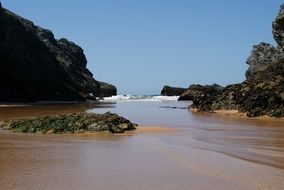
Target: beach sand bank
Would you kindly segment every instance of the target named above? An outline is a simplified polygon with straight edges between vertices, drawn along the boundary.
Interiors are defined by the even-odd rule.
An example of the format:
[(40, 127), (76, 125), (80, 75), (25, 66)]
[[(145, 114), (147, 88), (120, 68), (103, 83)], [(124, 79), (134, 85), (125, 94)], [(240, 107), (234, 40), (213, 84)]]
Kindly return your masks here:
[[(244, 113), (237, 110), (214, 110), (214, 112), (208, 113), (204, 112), (207, 114), (213, 114), (221, 116), (230, 117), (246, 119), (262, 120), (265, 121), (284, 121), (284, 118), (282, 117), (279, 118), (275, 117), (271, 117), (267, 115), (262, 116), (258, 117), (249, 117)], [(190, 108), (189, 111), (196, 113), (198, 112), (198, 110), (194, 108)]]

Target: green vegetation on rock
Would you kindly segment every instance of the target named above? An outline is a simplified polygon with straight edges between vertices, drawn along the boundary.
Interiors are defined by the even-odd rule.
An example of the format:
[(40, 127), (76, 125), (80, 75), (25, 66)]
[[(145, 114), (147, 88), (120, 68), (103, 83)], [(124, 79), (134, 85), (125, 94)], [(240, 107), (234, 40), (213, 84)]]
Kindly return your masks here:
[(128, 120), (113, 113), (108, 112), (104, 114), (84, 113), (68, 115), (63, 115), (43, 117), (29, 118), (16, 120), (4, 121), (0, 122), (0, 128), (7, 130), (11, 130), (16, 132), (31, 133), (57, 134), (74, 133), (95, 132), (104, 131), (112, 133), (122, 133), (126, 131), (135, 129), (137, 125), (132, 123)]

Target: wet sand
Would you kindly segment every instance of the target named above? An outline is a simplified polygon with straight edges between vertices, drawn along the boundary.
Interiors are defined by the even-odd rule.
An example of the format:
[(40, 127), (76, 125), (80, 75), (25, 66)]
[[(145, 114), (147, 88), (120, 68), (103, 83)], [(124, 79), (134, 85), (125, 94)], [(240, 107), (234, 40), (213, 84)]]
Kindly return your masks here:
[[(284, 120), (283, 116), (282, 118), (270, 117), (267, 115), (256, 117), (250, 117), (246, 116), (246, 113), (240, 112), (237, 110), (216, 110), (212, 113), (204, 113), (207, 114), (215, 114), (224, 117), (230, 117), (246, 119), (258, 120), (269, 121), (278, 121), (283, 122)], [(193, 108), (191, 108), (190, 111), (196, 113), (198, 112), (197, 109)]]
[(105, 105), (98, 102), (93, 102), (89, 103), (72, 103), (58, 104), (54, 103), (54, 104), (50, 103), (44, 104), (38, 104), (30, 105), (26, 104), (20, 105), (4, 105), (0, 106), (0, 120), (15, 119), (29, 117), (45, 116), (61, 114), (67, 114), (84, 112), (87, 110), (94, 108), (100, 108), (101, 106), (106, 107), (112, 107), (112, 104)]
[(128, 132), (127, 133), (135, 135), (136, 134), (143, 134), (141, 133), (146, 134), (144, 133), (148, 134), (159, 133), (157, 134), (170, 133), (176, 133), (184, 131), (181, 129), (179, 129), (171, 127), (155, 126), (138, 126), (136, 130)]
[[(72, 135), (56, 135), (20, 134), (0, 130), (0, 189), (121, 189), (125, 190), (132, 189), (190, 189), (195, 190), (208, 189), (225, 190), (243, 189), (278, 190), (283, 188), (284, 184), (284, 126), (282, 122), (251, 120), (240, 118), (222, 117), (210, 114), (190, 113), (185, 110), (159, 109), (160, 104), (137, 103), (133, 104), (119, 104), (104, 108), (94, 106), (85, 110), (93, 112), (104, 112), (108, 110), (116, 112), (142, 125), (135, 131), (122, 135), (86, 135), (82, 136)], [(5, 112), (0, 110), (0, 115), (4, 115), (6, 119), (14, 116)], [(32, 112), (40, 115), (41, 109), (29, 108)], [(44, 114), (48, 111), (53, 112), (50, 107), (44, 110)], [(26, 108), (18, 108), (20, 113)]]

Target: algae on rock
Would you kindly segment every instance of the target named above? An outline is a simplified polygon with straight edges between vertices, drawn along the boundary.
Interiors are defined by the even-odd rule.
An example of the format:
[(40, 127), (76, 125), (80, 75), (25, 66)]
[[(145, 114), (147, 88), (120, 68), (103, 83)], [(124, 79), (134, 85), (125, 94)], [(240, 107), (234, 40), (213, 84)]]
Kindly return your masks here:
[(137, 125), (132, 123), (128, 120), (113, 113), (108, 112), (104, 114), (84, 113), (67, 115), (63, 115), (42, 117), (29, 118), (16, 120), (4, 121), (0, 122), (0, 128), (7, 130), (11, 130), (16, 132), (31, 133), (48, 133), (57, 134), (74, 133), (95, 132), (104, 131), (112, 133), (122, 133), (126, 131), (135, 129)]

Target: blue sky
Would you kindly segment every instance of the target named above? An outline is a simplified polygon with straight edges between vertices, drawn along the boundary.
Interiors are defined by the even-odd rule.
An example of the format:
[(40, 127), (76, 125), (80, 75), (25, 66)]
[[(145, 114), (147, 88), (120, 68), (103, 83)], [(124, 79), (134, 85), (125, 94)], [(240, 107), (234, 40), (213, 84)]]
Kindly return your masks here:
[(280, 4), (284, 2), (280, 0), (240, 0), (236, 1), (220, 0), (84, 0), (51, 0), (47, 1), (31, 0), (20, 1), (16, 0), (1, 0), (3, 6), (45, 28), (52, 30), (56, 38), (65, 37), (81, 46), (85, 51), (88, 62), (88, 67), (94, 75), (97, 80), (105, 81), (116, 85), (120, 94), (159, 94), (163, 84), (186, 87), (194, 83), (205, 84), (218, 83), (222, 85), (244, 81), (244, 74), (247, 68), (245, 61), (249, 55), (253, 45), (263, 41), (275, 44), (271, 32), (271, 24), (278, 12)]

